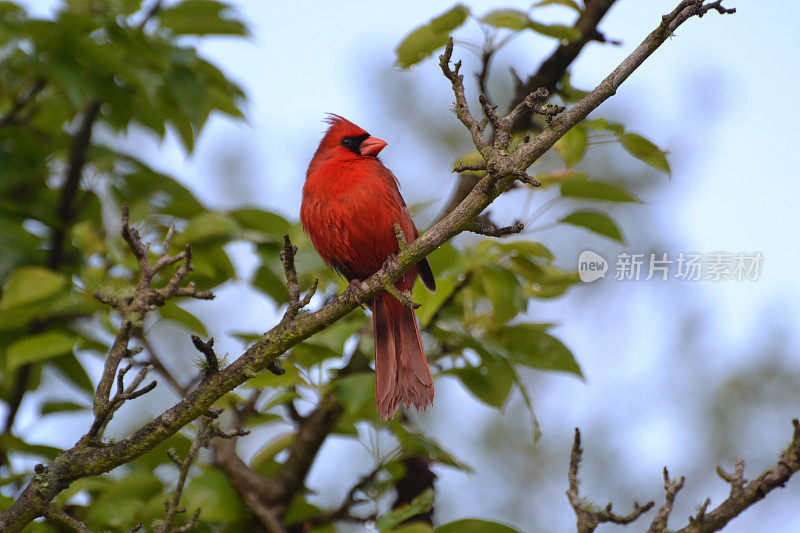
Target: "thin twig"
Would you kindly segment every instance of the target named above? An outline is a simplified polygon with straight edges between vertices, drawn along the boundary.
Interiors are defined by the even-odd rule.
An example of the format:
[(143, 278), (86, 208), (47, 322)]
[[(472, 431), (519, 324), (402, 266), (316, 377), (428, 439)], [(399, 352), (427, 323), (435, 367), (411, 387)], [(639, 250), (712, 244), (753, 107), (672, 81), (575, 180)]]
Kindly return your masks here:
[(664, 489), (666, 493), (664, 505), (659, 509), (648, 530), (648, 533), (661, 533), (667, 531), (667, 524), (669, 516), (672, 510), (677, 493), (683, 488), (685, 481), (683, 476), (677, 481), (671, 480), (667, 467), (664, 467), (663, 471), (664, 485)]
[(500, 227), (493, 223), (480, 222), (476, 220), (467, 228), (469, 232), (491, 237), (501, 237), (519, 233), (523, 231), (525, 226), (523, 222), (517, 221), (511, 226)]
[(219, 371), (219, 360), (213, 348), (214, 342), (214, 338), (209, 338), (208, 342), (203, 342), (198, 335), (192, 335), (191, 339), (195, 348), (203, 354), (206, 360), (206, 364), (204, 366), (204, 375), (207, 377)]
[(49, 503), (45, 506), (44, 515), (45, 517), (52, 521), (66, 526), (79, 533), (92, 533), (90, 529), (84, 524), (72, 516), (68, 514), (51, 503)]
[(456, 101), (455, 100), (454, 108), (456, 115), (459, 119), (469, 131), (475, 145), (482, 154), (488, 150), (489, 146), (483, 136), (483, 127), (474, 117), (469, 109), (466, 99), (463, 83), (463, 75), (459, 74), (461, 62), (456, 62), (451, 70), (450, 66), (453, 50), (453, 42), (451, 38), (445, 48), (444, 52), (440, 57), (440, 68), (447, 79), (450, 80)]
[(183, 460), (179, 459), (172, 449), (166, 453), (179, 469), (179, 475), (172, 499), (165, 502), (166, 514), (163, 520), (155, 530), (155, 533), (177, 533), (181, 531), (188, 531), (196, 525), (201, 511), (198, 507), (183, 528), (173, 529), (172, 526), (177, 515), (186, 512), (185, 508), (180, 507), (180, 501), (190, 467), (200, 449), (207, 446), (211, 433), (212, 419), (203, 416), (200, 422), (200, 426), (191, 444), (186, 456)]
[(292, 244), (288, 234), (284, 235), (284, 247), (279, 254), (283, 265), (286, 278), (289, 297), (289, 303), (280, 324), (281, 326), (288, 325), (296, 318), (301, 310), (309, 304), (318, 287), (318, 280), (314, 281), (304, 297), (300, 297), (300, 290), (294, 260), (295, 255), (297, 252), (297, 247)]
[[(157, 385), (153, 382), (139, 391), (132, 390), (122, 393), (118, 392), (114, 398), (109, 398), (116, 375), (118, 384), (125, 372), (116, 373), (122, 360), (130, 355), (128, 345), (132, 336), (141, 329), (140, 325), (146, 313), (162, 305), (170, 298), (184, 296), (199, 299), (213, 299), (214, 294), (197, 290), (192, 282), (183, 287), (181, 283), (191, 270), (191, 247), (187, 246), (185, 250), (174, 256), (169, 255), (169, 247), (174, 234), (174, 226), (170, 225), (163, 241), (161, 255), (151, 264), (149, 258), (150, 244), (143, 241), (137, 229), (130, 225), (128, 204), (124, 204), (122, 210), (122, 221), (121, 234), (137, 261), (139, 269), (139, 276), (135, 293), (132, 297), (118, 298), (98, 290), (93, 294), (97, 299), (109, 305), (122, 314), (122, 322), (106, 361), (102, 375), (97, 387), (94, 400), (95, 420), (87, 436), (89, 439), (99, 438), (116, 410), (126, 401), (134, 399), (148, 392)], [(152, 287), (153, 280), (161, 270), (177, 263), (181, 263), (164, 288), (157, 289)], [(149, 370), (149, 366), (140, 373), (141, 377)]]
[(45, 87), (46, 83), (43, 78), (39, 78), (21, 95), (17, 98), (12, 106), (4, 115), (0, 117), (0, 128), (13, 124), (18, 124), (24, 120), (19, 118), (19, 113), (31, 103)]
[(601, 523), (630, 524), (654, 506), (654, 502), (650, 501), (643, 506), (634, 501), (634, 510), (626, 516), (618, 515), (612, 512), (612, 504), (608, 503), (606, 507), (600, 510), (594, 509), (579, 494), (579, 486), (578, 473), (583, 451), (581, 447), (581, 437), (580, 432), (577, 427), (571, 453), (568, 475), (569, 487), (566, 493), (570, 503), (577, 517), (577, 528), (579, 533), (592, 533)]

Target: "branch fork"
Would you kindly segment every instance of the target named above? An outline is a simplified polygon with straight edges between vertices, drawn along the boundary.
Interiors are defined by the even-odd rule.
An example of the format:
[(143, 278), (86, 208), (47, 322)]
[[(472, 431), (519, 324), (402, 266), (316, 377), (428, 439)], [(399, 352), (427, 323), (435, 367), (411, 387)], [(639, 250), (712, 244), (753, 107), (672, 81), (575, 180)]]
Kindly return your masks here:
[(579, 494), (579, 486), (578, 473), (583, 451), (581, 447), (581, 432), (576, 428), (570, 459), (568, 475), (569, 487), (566, 493), (570, 503), (577, 517), (577, 529), (579, 533), (592, 533), (601, 523), (630, 524), (654, 506), (654, 502), (650, 501), (643, 506), (634, 501), (634, 510), (626, 516), (618, 515), (612, 512), (612, 504), (608, 503), (605, 508), (598, 510), (592, 508)]
[(117, 388), (115, 395), (107, 402), (103, 404), (100, 408), (95, 410), (95, 419), (87, 435), (88, 438), (93, 439), (100, 436), (111, 419), (113, 415), (126, 401), (133, 400), (153, 390), (158, 385), (155, 379), (140, 389), (139, 387), (154, 366), (148, 364), (141, 368), (130, 384), (126, 387), (124, 383), (124, 378), (127, 373), (134, 365), (129, 364), (118, 371), (116, 382)]
[[(795, 418), (792, 422), (794, 429), (792, 439), (775, 466), (766, 470), (755, 480), (748, 482), (744, 477), (745, 460), (741, 457), (736, 460), (734, 474), (729, 474), (718, 466), (717, 474), (731, 486), (729, 497), (712, 510), (708, 511), (711, 501), (708, 497), (699, 507), (696, 514), (688, 518), (688, 524), (675, 533), (706, 533), (721, 530), (733, 519), (753, 504), (762, 499), (774, 488), (783, 487), (792, 475), (800, 469), (800, 422)], [(633, 512), (629, 515), (622, 517), (612, 514), (610, 503), (603, 511), (592, 510), (579, 495), (577, 475), (582, 455), (580, 432), (577, 428), (570, 460), (568, 497), (577, 517), (579, 533), (591, 533), (599, 524), (607, 522), (625, 524), (635, 520), (655, 505), (652, 501), (644, 506), (635, 503)], [(663, 483), (665, 494), (665, 502), (657, 512), (648, 529), (648, 533), (666, 533), (668, 520), (672, 512), (677, 493), (684, 487), (685, 480), (683, 476), (676, 480), (670, 477), (668, 469), (663, 467)]]
[(280, 251), (280, 257), (282, 262), (286, 277), (289, 296), (289, 304), (279, 325), (283, 326), (288, 325), (296, 318), (302, 309), (308, 306), (318, 287), (318, 279), (314, 281), (309, 289), (302, 298), (297, 276), (294, 259), (298, 249), (291, 242), (289, 235), (287, 233), (284, 237), (284, 248)]

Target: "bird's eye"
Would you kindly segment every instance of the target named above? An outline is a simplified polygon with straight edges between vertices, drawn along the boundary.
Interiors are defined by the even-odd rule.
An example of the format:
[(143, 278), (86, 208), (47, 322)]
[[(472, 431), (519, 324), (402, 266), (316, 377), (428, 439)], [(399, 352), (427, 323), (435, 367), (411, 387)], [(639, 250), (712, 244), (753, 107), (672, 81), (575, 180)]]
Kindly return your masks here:
[(351, 146), (352, 142), (352, 138), (348, 137), (345, 137), (341, 142), (342, 145), (347, 147)]

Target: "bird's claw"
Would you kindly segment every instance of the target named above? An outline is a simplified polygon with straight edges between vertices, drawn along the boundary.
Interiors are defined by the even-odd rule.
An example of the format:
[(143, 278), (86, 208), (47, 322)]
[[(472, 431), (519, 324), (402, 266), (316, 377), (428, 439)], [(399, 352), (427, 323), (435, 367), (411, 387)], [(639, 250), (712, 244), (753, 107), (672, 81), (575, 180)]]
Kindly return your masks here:
[(361, 305), (361, 298), (363, 291), (361, 284), (361, 280), (354, 279), (350, 281), (348, 286), (345, 290), (345, 297), (350, 301), (357, 304)]
[(382, 268), (389, 274), (390, 278), (394, 281), (398, 281), (398, 268), (397, 255), (394, 253), (392, 253), (387, 256)]

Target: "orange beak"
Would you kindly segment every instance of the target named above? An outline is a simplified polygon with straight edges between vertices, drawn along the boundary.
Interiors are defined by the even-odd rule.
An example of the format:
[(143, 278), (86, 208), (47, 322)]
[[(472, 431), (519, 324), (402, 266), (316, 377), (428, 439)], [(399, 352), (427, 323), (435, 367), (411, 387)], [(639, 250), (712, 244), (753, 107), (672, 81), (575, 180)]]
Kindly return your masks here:
[(377, 156), (378, 154), (387, 144), (386, 142), (376, 137), (370, 136), (361, 143), (360, 148), (360, 154), (363, 156)]

